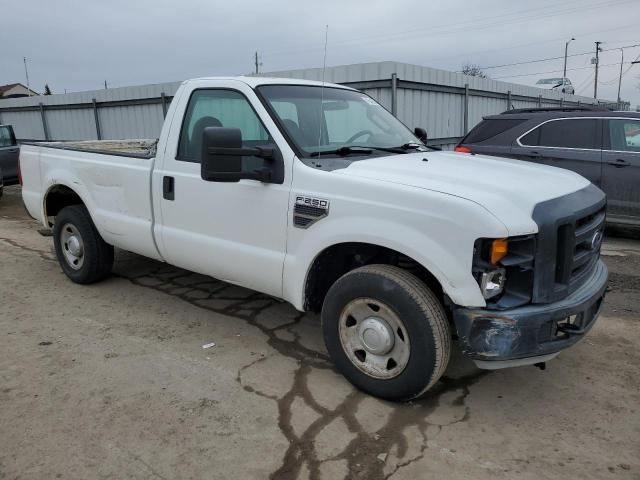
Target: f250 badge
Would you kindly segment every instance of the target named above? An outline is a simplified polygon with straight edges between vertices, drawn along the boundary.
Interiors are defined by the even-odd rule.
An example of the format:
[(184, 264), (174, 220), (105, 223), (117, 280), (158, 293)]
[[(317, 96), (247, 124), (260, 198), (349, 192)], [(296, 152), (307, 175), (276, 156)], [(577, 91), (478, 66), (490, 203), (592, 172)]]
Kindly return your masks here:
[(296, 194), (293, 216), (293, 223), (295, 227), (304, 229), (308, 228), (319, 220), (327, 216), (329, 211), (329, 200), (306, 196), (301, 194)]

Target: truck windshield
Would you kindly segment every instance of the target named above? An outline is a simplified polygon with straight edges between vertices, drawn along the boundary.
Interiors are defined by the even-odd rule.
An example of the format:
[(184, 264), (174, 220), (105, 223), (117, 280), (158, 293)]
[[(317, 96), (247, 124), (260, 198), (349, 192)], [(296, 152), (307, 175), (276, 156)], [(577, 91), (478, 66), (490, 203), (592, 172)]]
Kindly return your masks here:
[(357, 156), (387, 155), (391, 152), (402, 153), (410, 150), (423, 148), (422, 144), (404, 125), (370, 97), (358, 91), (329, 87), (302, 85), (266, 85), (258, 87), (258, 91), (265, 100), (281, 127), (303, 157), (359, 155)]

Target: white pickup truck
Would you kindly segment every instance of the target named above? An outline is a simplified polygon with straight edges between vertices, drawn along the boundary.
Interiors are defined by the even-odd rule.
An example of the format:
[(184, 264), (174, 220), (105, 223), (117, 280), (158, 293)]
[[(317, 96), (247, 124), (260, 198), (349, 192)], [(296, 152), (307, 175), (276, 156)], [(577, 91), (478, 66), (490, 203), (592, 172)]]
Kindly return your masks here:
[(508, 159), (438, 151), (425, 146), (425, 131), (416, 127), (415, 134), (366, 94), (344, 86), (299, 80), (238, 77), (197, 79), (183, 82), (170, 105), (159, 141), (103, 141), (24, 144), (20, 156), (24, 204), (31, 215), (53, 230), (56, 253), (63, 271), (75, 283), (92, 283), (107, 277), (112, 267), (114, 246), (284, 299), (301, 311), (320, 311), (325, 345), (337, 368), (358, 388), (386, 399), (409, 399), (421, 395), (437, 381), (447, 366), (453, 341), (481, 368), (491, 369), (545, 362), (586, 335), (599, 314), (609, 274), (599, 255), (605, 216), (605, 194), (582, 177), (570, 171)]

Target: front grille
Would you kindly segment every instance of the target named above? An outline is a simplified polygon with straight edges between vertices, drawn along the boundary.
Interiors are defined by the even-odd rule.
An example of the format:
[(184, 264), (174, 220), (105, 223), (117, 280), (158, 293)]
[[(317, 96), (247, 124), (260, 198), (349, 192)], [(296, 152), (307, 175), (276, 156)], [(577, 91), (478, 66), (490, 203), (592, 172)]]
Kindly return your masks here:
[(558, 230), (558, 246), (556, 262), (556, 283), (568, 286), (569, 290), (574, 290), (574, 286), (588, 273), (598, 260), (605, 221), (605, 211), (604, 207), (599, 210), (560, 226)]
[(539, 228), (535, 259), (535, 275), (532, 299), (533, 303), (546, 303), (560, 300), (573, 292), (581, 286), (591, 273), (599, 258), (601, 241), (604, 228), (606, 200), (603, 192), (593, 185), (568, 195), (540, 203), (534, 208), (533, 217)]

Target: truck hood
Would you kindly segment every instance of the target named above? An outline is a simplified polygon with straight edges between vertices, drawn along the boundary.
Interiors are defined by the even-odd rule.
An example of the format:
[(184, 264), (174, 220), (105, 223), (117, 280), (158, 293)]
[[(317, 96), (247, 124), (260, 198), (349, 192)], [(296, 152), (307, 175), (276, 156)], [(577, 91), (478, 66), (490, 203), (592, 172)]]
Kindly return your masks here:
[(425, 189), (463, 198), (481, 205), (499, 219), (506, 226), (511, 236), (537, 232), (537, 226), (532, 219), (533, 208), (538, 203), (572, 193), (589, 185), (589, 181), (576, 173), (559, 168), (505, 158), (449, 152), (430, 151), (372, 158), (351, 163), (347, 168), (336, 171), (336, 173)]

